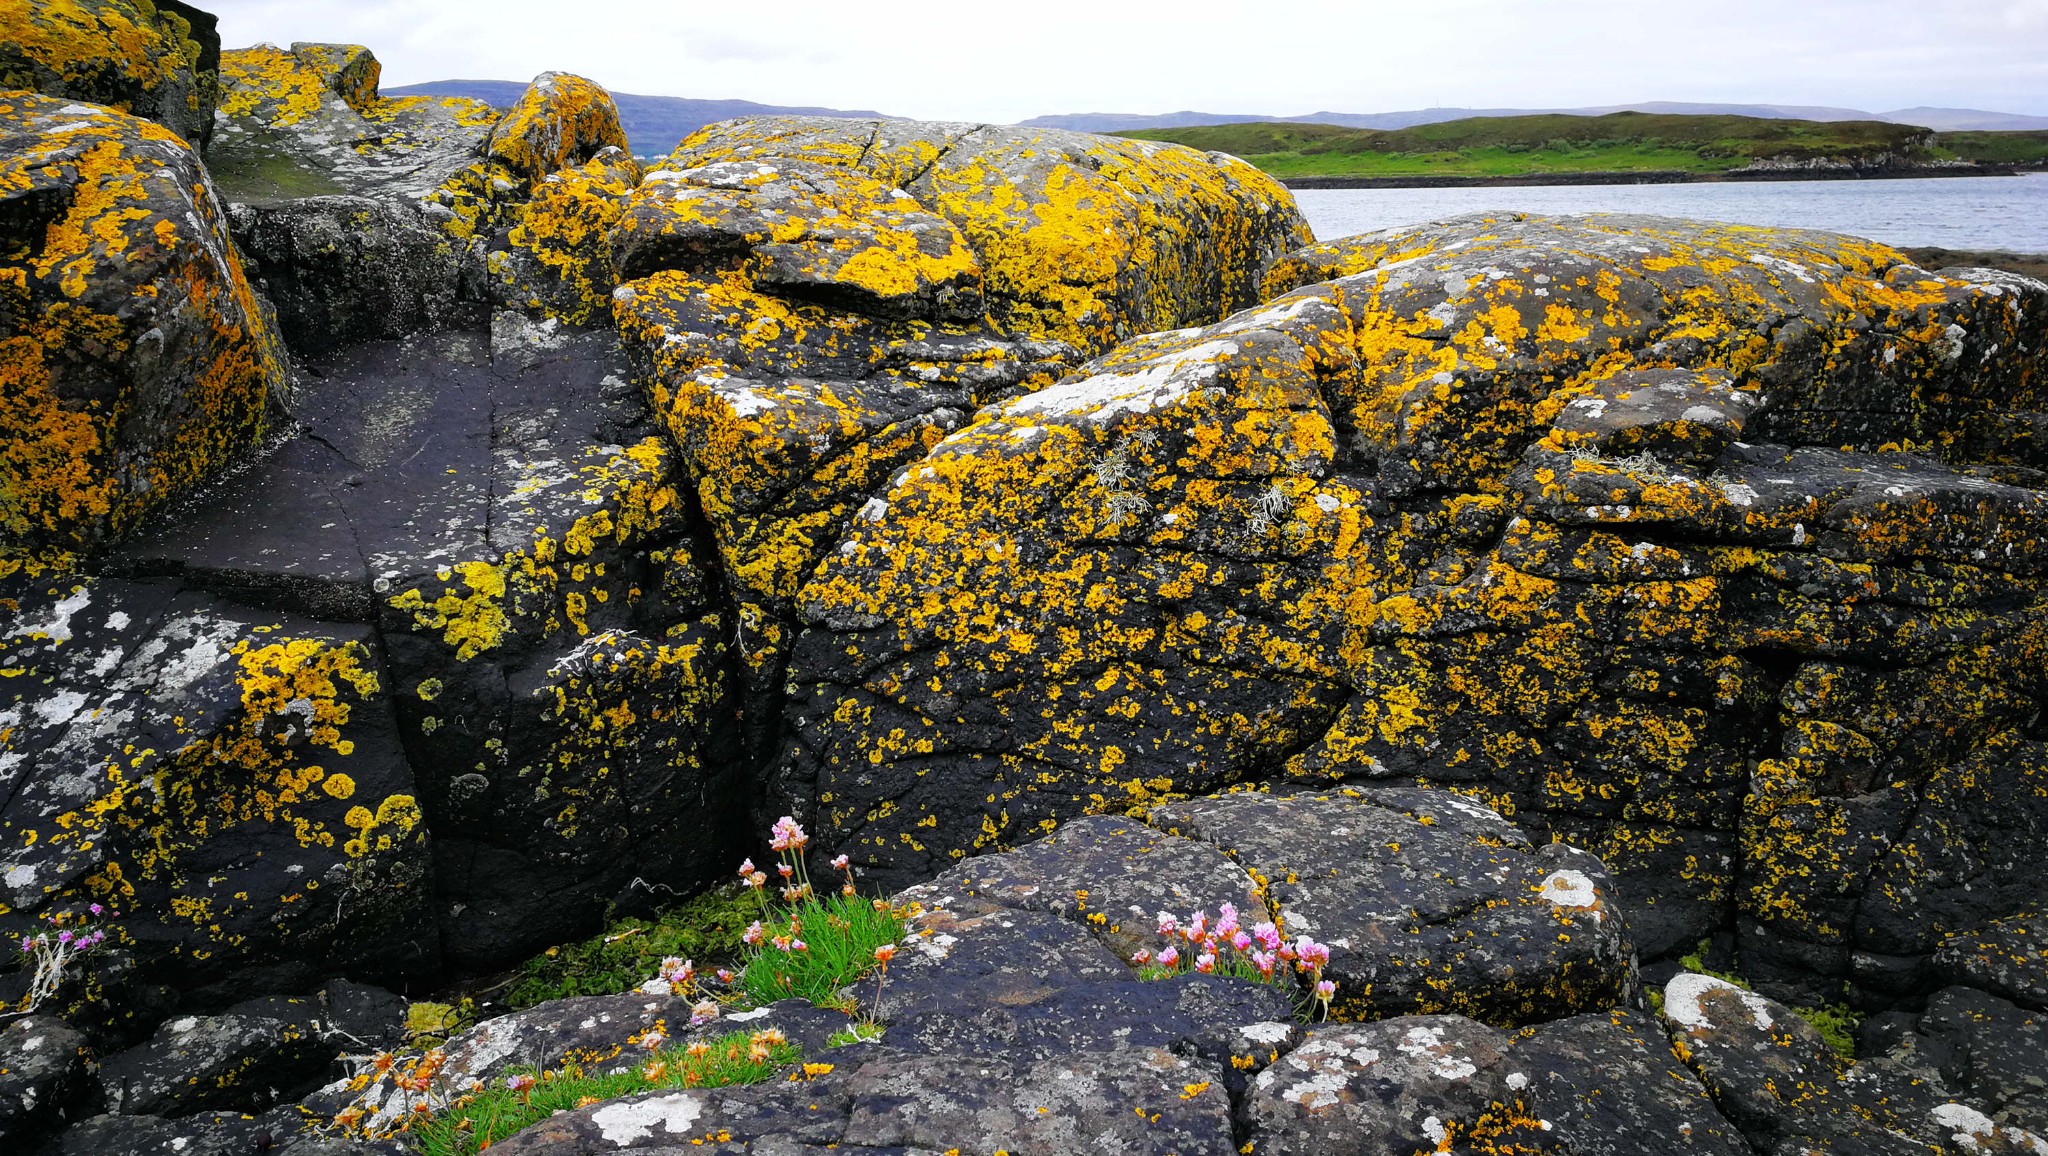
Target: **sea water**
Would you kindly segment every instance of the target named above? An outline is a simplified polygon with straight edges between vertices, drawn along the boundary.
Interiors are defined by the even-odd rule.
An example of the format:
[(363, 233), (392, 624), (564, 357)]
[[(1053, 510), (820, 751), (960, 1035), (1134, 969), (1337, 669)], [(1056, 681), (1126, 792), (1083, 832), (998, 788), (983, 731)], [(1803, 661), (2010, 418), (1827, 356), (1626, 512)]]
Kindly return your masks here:
[(1302, 189), (1293, 193), (1318, 238), (1328, 240), (1475, 211), (1512, 210), (1540, 213), (1638, 213), (1839, 232), (1896, 245), (2048, 254), (2048, 172), (2020, 176), (1911, 179), (1409, 189)]

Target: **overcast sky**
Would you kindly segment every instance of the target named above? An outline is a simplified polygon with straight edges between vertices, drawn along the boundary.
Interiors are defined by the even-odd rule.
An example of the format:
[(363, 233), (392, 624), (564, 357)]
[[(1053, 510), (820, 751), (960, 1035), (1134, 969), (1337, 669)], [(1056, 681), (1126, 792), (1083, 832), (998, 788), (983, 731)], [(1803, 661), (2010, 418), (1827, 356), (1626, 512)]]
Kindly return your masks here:
[(1432, 106), (1579, 106), (1662, 100), (1811, 104), (1881, 111), (1927, 104), (2048, 115), (2048, 0), (1295, 0), (1289, 3), (1129, 0), (1047, 0), (1015, 7), (985, 0), (305, 0), (197, 0), (218, 15), (225, 46), (303, 40), (366, 43), (383, 63), (387, 86), (454, 78), (525, 80), (544, 70), (575, 71), (624, 92), (880, 110), (906, 116), (1008, 122), (1046, 113), (1206, 111), (1291, 115), (1315, 111), (1370, 112)]

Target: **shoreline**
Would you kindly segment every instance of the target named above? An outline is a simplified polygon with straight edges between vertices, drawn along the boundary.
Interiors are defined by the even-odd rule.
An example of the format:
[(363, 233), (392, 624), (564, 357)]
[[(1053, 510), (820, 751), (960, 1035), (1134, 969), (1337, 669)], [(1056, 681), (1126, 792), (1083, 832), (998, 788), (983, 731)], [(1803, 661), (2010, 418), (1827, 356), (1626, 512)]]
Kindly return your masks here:
[(1588, 186), (1659, 184), (1769, 182), (1827, 180), (1885, 180), (2014, 176), (2045, 170), (2026, 166), (1938, 166), (1873, 169), (1800, 169), (1695, 173), (1678, 170), (1594, 171), (1567, 173), (1537, 173), (1503, 176), (1442, 176), (1420, 175), (1369, 177), (1319, 176), (1277, 178), (1289, 189), (1337, 189)]

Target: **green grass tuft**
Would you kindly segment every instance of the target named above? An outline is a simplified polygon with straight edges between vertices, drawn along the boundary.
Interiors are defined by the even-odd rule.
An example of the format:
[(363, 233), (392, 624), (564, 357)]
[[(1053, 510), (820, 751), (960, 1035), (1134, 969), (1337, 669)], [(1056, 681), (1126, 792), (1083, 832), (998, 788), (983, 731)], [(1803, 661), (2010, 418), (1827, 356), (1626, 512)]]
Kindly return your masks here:
[[(891, 905), (842, 894), (820, 899), (807, 898), (772, 921), (765, 920), (762, 947), (737, 978), (735, 987), (758, 1006), (793, 996), (802, 996), (819, 1005), (844, 1007), (846, 1002), (837, 994), (875, 969), (874, 949), (897, 942), (902, 936), (902, 915)], [(804, 942), (806, 951), (782, 950), (773, 943), (780, 936)]]

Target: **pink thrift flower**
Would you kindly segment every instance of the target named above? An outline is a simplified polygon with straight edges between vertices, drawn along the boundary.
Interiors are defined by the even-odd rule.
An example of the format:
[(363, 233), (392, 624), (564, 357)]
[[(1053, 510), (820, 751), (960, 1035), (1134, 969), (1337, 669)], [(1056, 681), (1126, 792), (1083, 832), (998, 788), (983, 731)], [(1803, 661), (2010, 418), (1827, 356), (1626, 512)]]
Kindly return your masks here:
[(1318, 982), (1315, 987), (1316, 998), (1326, 1003), (1333, 997), (1336, 985), (1333, 981), (1325, 979)]
[(1172, 914), (1161, 912), (1158, 918), (1157, 930), (1159, 935), (1163, 937), (1172, 937), (1178, 930), (1178, 921)]
[(1257, 952), (1252, 954), (1252, 962), (1262, 976), (1268, 978), (1272, 977), (1276, 961), (1273, 954), (1266, 952)]
[(728, 969), (721, 968), (717, 970), (716, 975), (719, 982), (723, 984), (730, 984), (734, 978), (734, 973)]
[(808, 945), (802, 939), (791, 939), (790, 950), (797, 952), (803, 952), (808, 950)]
[(749, 877), (757, 870), (750, 857), (743, 861), (738, 871), (739, 876), (744, 879)]
[(1150, 962), (1152, 957), (1151, 952), (1147, 950), (1140, 950), (1131, 957), (1131, 963), (1135, 966), (1144, 966)]
[(743, 942), (751, 946), (757, 946), (761, 943), (765, 933), (762, 924), (756, 919), (746, 930), (742, 936)]
[(691, 1021), (691, 1026), (699, 1026), (704, 1023), (719, 1017), (720, 1011), (718, 1004), (714, 1001), (706, 999), (694, 1005)]
[(808, 841), (808, 836), (792, 816), (783, 816), (771, 827), (771, 848), (779, 852), (801, 849)]
[(92, 915), (97, 916), (101, 915), (105, 909), (99, 904), (95, 903), (89, 906), (89, 910)]
[(1215, 927), (1215, 933), (1218, 938), (1227, 940), (1233, 938), (1239, 929), (1239, 922), (1238, 913), (1234, 905), (1225, 902), (1220, 909), (1220, 915)]
[(663, 1034), (657, 1031), (649, 1031), (641, 1038), (640, 1045), (646, 1051), (656, 1051), (666, 1042)]
[(1206, 913), (1198, 911), (1191, 918), (1187, 931), (1188, 938), (1192, 941), (1199, 941), (1205, 939), (1208, 933), (1208, 923)]
[(506, 1077), (505, 1081), (507, 1088), (515, 1092), (524, 1092), (533, 1087), (536, 1081), (533, 1075), (525, 1073), (521, 1073)]
[(1232, 948), (1241, 954), (1249, 951), (1254, 942), (1251, 936), (1242, 930), (1238, 930), (1230, 939)]
[(1169, 946), (1158, 954), (1158, 961), (1161, 966), (1170, 969), (1177, 965), (1180, 959), (1180, 953), (1176, 947)]
[(1269, 953), (1277, 952), (1281, 943), (1281, 936), (1277, 927), (1272, 922), (1262, 922), (1254, 927), (1252, 932), (1253, 938), (1257, 940), (1263, 950)]
[(846, 854), (842, 854), (831, 860), (831, 866), (836, 870), (845, 871), (849, 869), (850, 865), (850, 857)]
[(1196, 957), (1194, 966), (1197, 971), (1204, 974), (1211, 974), (1214, 970), (1216, 959), (1213, 953), (1203, 952)]

